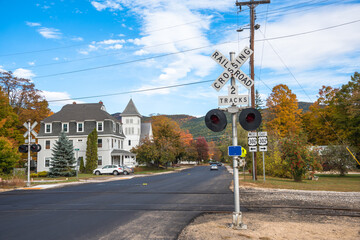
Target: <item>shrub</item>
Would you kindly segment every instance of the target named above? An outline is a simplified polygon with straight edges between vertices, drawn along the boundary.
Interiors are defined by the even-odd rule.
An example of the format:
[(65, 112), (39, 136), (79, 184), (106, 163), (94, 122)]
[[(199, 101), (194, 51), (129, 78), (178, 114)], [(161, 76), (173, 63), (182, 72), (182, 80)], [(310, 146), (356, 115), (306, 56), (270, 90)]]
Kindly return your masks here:
[(38, 173), (38, 177), (47, 177), (48, 173), (45, 171), (40, 172)]
[(321, 165), (316, 161), (317, 155), (315, 151), (313, 151), (307, 146), (305, 138), (300, 136), (290, 136), (280, 141), (281, 157), (285, 166), (288, 170), (295, 181), (298, 182), (302, 181), (302, 179), (308, 171), (313, 171), (319, 169), (321, 169)]
[(37, 178), (38, 176), (39, 175), (35, 173), (31, 173), (30, 176), (32, 178)]

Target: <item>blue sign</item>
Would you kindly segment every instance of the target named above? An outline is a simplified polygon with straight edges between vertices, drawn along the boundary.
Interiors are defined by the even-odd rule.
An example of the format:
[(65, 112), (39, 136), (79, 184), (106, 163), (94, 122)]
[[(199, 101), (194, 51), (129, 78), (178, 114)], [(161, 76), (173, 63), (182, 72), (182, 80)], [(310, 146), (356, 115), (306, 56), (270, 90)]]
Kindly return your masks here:
[(229, 146), (228, 149), (228, 155), (231, 156), (241, 156), (242, 154), (242, 147), (240, 146)]

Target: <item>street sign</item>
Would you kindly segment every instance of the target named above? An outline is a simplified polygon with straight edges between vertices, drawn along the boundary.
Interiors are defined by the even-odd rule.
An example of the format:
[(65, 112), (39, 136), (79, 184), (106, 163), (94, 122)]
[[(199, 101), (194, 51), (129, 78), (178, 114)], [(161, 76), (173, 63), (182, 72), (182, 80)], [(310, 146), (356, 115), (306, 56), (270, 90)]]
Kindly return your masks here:
[(248, 145), (251, 146), (256, 146), (257, 144), (257, 138), (255, 137), (249, 137), (248, 140)]
[(248, 132), (248, 137), (256, 137), (257, 136), (257, 132)]
[(268, 142), (266, 135), (265, 137), (258, 137), (258, 144), (262, 146), (266, 146)]
[(248, 89), (250, 89), (254, 82), (252, 79), (239, 69), (250, 56), (253, 52), (250, 48), (245, 47), (239, 55), (235, 58), (234, 62), (230, 62), (220, 51), (216, 50), (215, 51), (211, 56), (211, 58), (221, 66), (224, 68), (224, 72), (213, 82), (212, 86), (216, 91), (220, 91), (220, 90), (227, 82), (231, 77), (232, 76), (239, 81), (242, 85)]
[(229, 146), (228, 149), (228, 155), (231, 156), (241, 156), (242, 154), (242, 147), (240, 146)]
[(266, 152), (267, 150), (267, 146), (259, 146), (259, 151), (262, 152)]
[(258, 132), (257, 134), (259, 137), (262, 136), (267, 136), (267, 132)]
[(249, 146), (249, 152), (257, 152), (257, 146)]
[(27, 130), (24, 134), (25, 135), (23, 135), (25, 139), (30, 133), (34, 135), (34, 137), (37, 137), (37, 133), (34, 130), (34, 129), (37, 124), (36, 120), (31, 126), (29, 130), (29, 126), (26, 121), (23, 125)]
[(229, 96), (218, 96), (218, 105), (220, 106), (237, 105), (247, 105), (249, 104), (249, 100), (248, 95), (231, 95)]

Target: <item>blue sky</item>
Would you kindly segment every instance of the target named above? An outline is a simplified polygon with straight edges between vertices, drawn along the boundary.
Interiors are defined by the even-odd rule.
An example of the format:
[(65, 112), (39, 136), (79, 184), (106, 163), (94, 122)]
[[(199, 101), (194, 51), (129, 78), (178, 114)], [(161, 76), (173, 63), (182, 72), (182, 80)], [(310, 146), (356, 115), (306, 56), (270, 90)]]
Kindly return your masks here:
[[(245, 6), (240, 13), (233, 0), (182, 0), (96, 0), (92, 1), (78, 0), (49, 0), (45, 1), (17, 0), (8, 1), (0, 0), (0, 70), (13, 71), (16, 76), (30, 78), (48, 101), (53, 112), (59, 111), (63, 105), (75, 101), (79, 103), (90, 103), (103, 101), (109, 113), (122, 112), (131, 97), (142, 115), (147, 115), (155, 113), (168, 114), (187, 114), (197, 116), (204, 116), (208, 110), (218, 107), (218, 96), (226, 96), (228, 91), (226, 86), (218, 93), (210, 85), (224, 70), (209, 56), (217, 49), (227, 57), (231, 51), (239, 53), (245, 46), (249, 46), (249, 10)], [(257, 5), (257, 23), (262, 26), (255, 32), (255, 87), (265, 101), (273, 87), (279, 83), (287, 84), (297, 96), (299, 101), (315, 101), (318, 91), (323, 84), (338, 87), (348, 82), (355, 71), (359, 71), (360, 59), (360, 1), (312, 0), (286, 1), (272, 0), (270, 4)], [(153, 91), (140, 91), (160, 87), (182, 85), (186, 86), (160, 89)], [(239, 84), (239, 94), (248, 94), (248, 90)], [(249, 75), (248, 61), (240, 68)], [(236, 32), (240, 28), (246, 28), (241, 32)], [(64, 102), (55, 100), (70, 99)]]

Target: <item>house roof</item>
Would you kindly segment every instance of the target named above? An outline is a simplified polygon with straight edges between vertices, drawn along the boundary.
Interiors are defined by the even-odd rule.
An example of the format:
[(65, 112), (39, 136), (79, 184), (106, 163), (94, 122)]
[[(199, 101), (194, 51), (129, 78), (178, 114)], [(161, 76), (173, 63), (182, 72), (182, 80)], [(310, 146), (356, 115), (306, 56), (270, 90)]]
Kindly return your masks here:
[(118, 120), (106, 112), (104, 105), (101, 103), (90, 103), (88, 104), (68, 104), (62, 107), (60, 111), (48, 117), (43, 120), (44, 123), (48, 123), (56, 121), (66, 122), (73, 121), (80, 121), (89, 120), (102, 121), (105, 119), (109, 119), (118, 122)]
[(146, 137), (150, 137), (151, 129), (152, 125), (151, 127), (151, 123), (142, 123), (141, 126), (141, 134), (140, 139), (144, 139)]
[(142, 117), (140, 113), (138, 111), (132, 99), (130, 99), (130, 100), (124, 111), (121, 114), (121, 116), (137, 116)]

